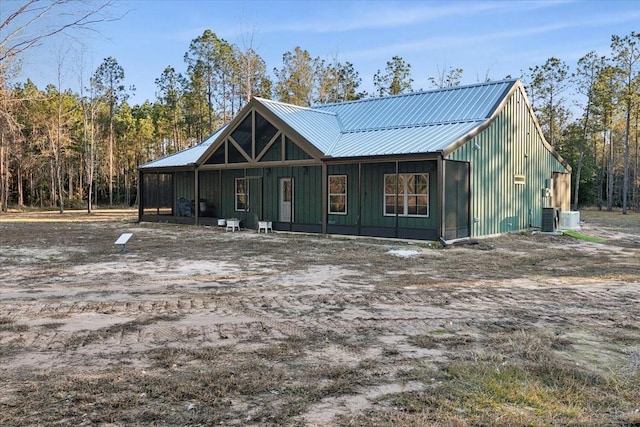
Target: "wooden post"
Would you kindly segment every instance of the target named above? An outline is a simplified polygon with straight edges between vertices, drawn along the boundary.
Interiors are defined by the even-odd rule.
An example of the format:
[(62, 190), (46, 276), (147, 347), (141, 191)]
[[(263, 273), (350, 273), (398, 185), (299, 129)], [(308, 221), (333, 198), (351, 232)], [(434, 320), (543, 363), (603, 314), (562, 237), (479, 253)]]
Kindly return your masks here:
[(321, 208), (322, 212), (321, 217), (321, 230), (323, 235), (327, 234), (328, 207), (328, 203), (327, 186), (328, 185), (327, 166), (325, 162), (323, 162), (321, 168), (321, 177), (322, 175), (321, 184)]

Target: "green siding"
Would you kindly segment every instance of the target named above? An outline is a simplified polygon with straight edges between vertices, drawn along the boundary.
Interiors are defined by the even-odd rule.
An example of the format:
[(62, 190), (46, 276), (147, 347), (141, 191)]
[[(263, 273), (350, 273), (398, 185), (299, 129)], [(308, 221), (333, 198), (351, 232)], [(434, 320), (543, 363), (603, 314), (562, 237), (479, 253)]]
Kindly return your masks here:
[(218, 210), (218, 216), (222, 218), (243, 218), (244, 213), (242, 212), (235, 211), (235, 179), (244, 177), (244, 169), (239, 169), (237, 170), (223, 170), (221, 174), (221, 184), (220, 188), (221, 194), (221, 205)]
[[(321, 224), (321, 217), (321, 166), (297, 166), (293, 167), (251, 168), (246, 169), (214, 171), (205, 175), (201, 188), (214, 188), (214, 197), (218, 200), (217, 194), (220, 193), (219, 203), (216, 207), (219, 217), (224, 218), (236, 217), (246, 220), (249, 227), (257, 220), (265, 220), (278, 221), (279, 215), (279, 184), (280, 178), (293, 177), (294, 185), (294, 223), (303, 224)], [(235, 211), (235, 179), (245, 177), (250, 177), (249, 192), (250, 207), (245, 218), (245, 212)], [(221, 173), (221, 182), (217, 177)], [(220, 190), (217, 189), (220, 181)]]
[(321, 190), (321, 182), (322, 180), (321, 167), (306, 167), (293, 167), (294, 187), (294, 202), (295, 206), (294, 211), (294, 222), (302, 224), (321, 224), (322, 217), (321, 214), (322, 210), (321, 203), (322, 199)]
[(362, 165), (362, 214), (361, 225), (365, 226), (395, 228), (397, 219), (397, 226), (401, 228), (414, 228), (418, 229), (437, 228), (438, 223), (436, 162), (430, 161), (419, 161), (415, 162), (399, 162), (398, 167), (398, 173), (429, 173), (429, 217), (408, 217), (384, 216), (384, 174), (396, 174), (396, 163), (375, 163)]
[[(445, 158), (452, 160), (471, 162), (471, 210), (472, 236), (490, 235), (526, 229), (529, 224), (540, 227), (542, 210), (542, 191), (545, 186), (545, 180), (551, 177), (554, 171), (566, 173), (566, 169), (545, 145), (521, 91), (517, 89), (491, 125)], [(514, 185), (514, 175), (525, 175), (526, 185)]]
[(285, 160), (307, 160), (312, 158), (312, 157), (287, 137), (285, 137)]
[(278, 183), (279, 177), (289, 175), (289, 168), (283, 167), (273, 167), (266, 170), (263, 182), (263, 216), (265, 220), (276, 221), (278, 220)]
[(282, 161), (282, 146), (281, 137), (279, 137), (271, 146), (260, 160), (261, 161)]

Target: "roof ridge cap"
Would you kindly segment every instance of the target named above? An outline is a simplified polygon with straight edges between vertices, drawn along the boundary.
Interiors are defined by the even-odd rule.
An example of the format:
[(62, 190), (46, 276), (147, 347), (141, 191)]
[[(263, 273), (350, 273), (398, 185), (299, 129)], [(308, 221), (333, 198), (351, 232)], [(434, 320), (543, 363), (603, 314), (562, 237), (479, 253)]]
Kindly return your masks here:
[(423, 123), (417, 123), (401, 125), (391, 126), (386, 126), (366, 128), (354, 129), (349, 130), (341, 131), (341, 134), (345, 134), (375, 131), (387, 130), (396, 129), (419, 128), (433, 126), (452, 124), (466, 123), (470, 123), (483, 121), (487, 120), (487, 117), (478, 117), (476, 118), (442, 121)]
[(415, 96), (426, 94), (451, 91), (476, 87), (489, 86), (508, 83), (515, 83), (520, 79), (514, 78), (510, 79), (505, 79), (493, 81), (476, 83), (449, 87), (414, 91), (400, 94), (363, 98), (355, 100), (316, 105), (315, 108), (320, 109), (324, 107), (370, 102), (373, 102), (381, 100)]
[(269, 103), (281, 105), (296, 108), (298, 109), (311, 111), (319, 113), (332, 115), (337, 116), (335, 112), (324, 111), (313, 107), (305, 106), (301, 106), (294, 104), (284, 102), (275, 100), (268, 99), (260, 97), (253, 97), (262, 103)]

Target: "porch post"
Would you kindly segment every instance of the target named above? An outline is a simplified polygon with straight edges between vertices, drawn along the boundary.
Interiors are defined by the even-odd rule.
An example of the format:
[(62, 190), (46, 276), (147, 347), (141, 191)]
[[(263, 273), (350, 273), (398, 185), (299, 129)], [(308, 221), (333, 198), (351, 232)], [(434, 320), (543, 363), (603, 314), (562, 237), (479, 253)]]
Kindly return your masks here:
[(218, 172), (218, 201), (217, 214), (218, 218), (221, 218), (221, 214), (223, 207), (222, 205), (223, 201), (222, 192), (223, 188), (222, 181), (222, 169), (219, 169)]
[[(398, 238), (399, 234), (399, 205), (398, 201), (399, 197), (399, 163), (397, 160), (395, 163), (395, 180), (396, 184), (395, 193), (395, 237)], [(404, 187), (403, 189), (403, 195), (404, 193)], [(403, 205), (404, 207), (404, 200)]]
[[(362, 163), (358, 161), (358, 214), (357, 221), (358, 235), (361, 235), (361, 231), (362, 201)], [(347, 188), (347, 198), (349, 193)], [(347, 184), (348, 186), (348, 181)]]
[[(295, 210), (296, 199), (295, 194), (295, 187), (296, 185), (294, 175), (294, 167), (290, 165), (289, 169), (290, 185), (291, 197), (291, 201), (289, 211), (289, 232), (293, 231), (293, 227)], [(286, 142), (285, 145), (286, 147)]]
[[(142, 169), (138, 169), (138, 186), (137, 190), (138, 210), (138, 222), (142, 221), (143, 212), (144, 208), (143, 203), (144, 205), (143, 196), (143, 184), (144, 186)], [(87, 197), (89, 204), (90, 205), (91, 194), (88, 194)]]
[(328, 216), (327, 211), (328, 211), (327, 190), (327, 179), (328, 181), (327, 172), (327, 166), (325, 162), (322, 162), (321, 169), (321, 174), (322, 178), (321, 183), (321, 211), (322, 209), (321, 218), (321, 222), (322, 234), (325, 235), (327, 234), (327, 220)]
[(194, 191), (195, 197), (194, 205), (195, 215), (195, 224), (198, 225), (199, 223), (199, 199), (200, 201), (199, 193), (200, 195), (199, 186), (199, 172), (197, 168), (196, 168), (194, 172), (194, 183), (195, 187)]

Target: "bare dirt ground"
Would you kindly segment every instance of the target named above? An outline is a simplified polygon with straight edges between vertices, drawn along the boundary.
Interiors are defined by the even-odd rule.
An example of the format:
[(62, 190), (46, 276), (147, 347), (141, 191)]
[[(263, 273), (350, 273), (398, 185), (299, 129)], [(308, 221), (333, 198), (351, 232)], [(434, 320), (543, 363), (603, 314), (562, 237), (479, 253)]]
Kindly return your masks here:
[[(0, 213), (0, 425), (470, 425), (640, 425), (640, 215), (584, 211), (582, 234), (605, 238), (604, 243), (592, 243), (561, 235), (513, 234), (448, 248), (432, 243), (278, 233), (266, 235), (250, 230), (232, 233), (216, 227), (199, 227), (135, 222), (135, 211), (102, 211), (90, 216), (83, 213)], [(113, 243), (122, 232), (134, 233), (123, 254)]]

